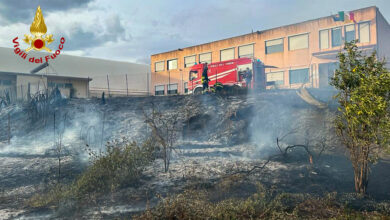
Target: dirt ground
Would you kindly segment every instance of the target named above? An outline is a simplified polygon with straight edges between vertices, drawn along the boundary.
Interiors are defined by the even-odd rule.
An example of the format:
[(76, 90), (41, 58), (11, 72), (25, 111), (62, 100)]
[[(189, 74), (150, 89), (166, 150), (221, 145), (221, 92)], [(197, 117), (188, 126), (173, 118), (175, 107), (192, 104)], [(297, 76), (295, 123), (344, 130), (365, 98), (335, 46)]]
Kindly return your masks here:
[[(104, 106), (98, 99), (82, 100), (71, 100), (66, 104), (58, 108), (56, 129), (61, 129), (63, 148), (61, 153), (62, 163), (61, 182), (72, 182), (88, 165), (89, 159), (85, 149), (87, 145), (97, 152), (103, 150), (107, 141), (127, 139), (141, 142), (151, 133), (144, 121), (143, 112), (154, 102), (160, 111), (173, 112), (178, 111), (178, 107), (194, 103), (197, 110), (182, 125), (183, 130), (177, 142), (169, 172), (164, 174), (162, 159), (157, 159), (144, 172), (140, 182), (136, 185), (125, 188), (98, 199), (95, 205), (90, 205), (80, 210), (70, 210), (71, 205), (65, 204), (59, 209), (33, 209), (25, 203), (33, 194), (49, 186), (55, 181), (58, 164), (53, 130), (54, 118), (49, 116), (44, 120), (32, 121), (23, 106), (12, 106), (0, 111), (0, 219), (48, 219), (72, 215), (83, 219), (123, 217), (133, 213), (138, 213), (147, 207), (157, 204), (160, 197), (177, 193), (189, 188), (205, 188), (230, 178), (234, 173), (248, 171), (257, 166), (267, 165), (261, 169), (256, 169), (243, 181), (238, 184), (228, 181), (224, 184), (217, 184), (220, 188), (212, 188), (215, 192), (215, 201), (227, 197), (246, 197), (255, 191), (257, 182), (289, 192), (311, 193), (321, 195), (327, 192), (353, 193), (353, 174), (347, 151), (328, 133), (334, 111), (330, 99), (323, 99), (331, 106), (325, 110), (320, 110), (305, 103), (291, 91), (258, 95), (219, 97), (214, 95), (129, 98), (110, 98)], [(374, 200), (385, 201), (390, 199), (390, 158), (384, 158), (372, 166), (369, 187), (369, 194)], [(280, 153), (276, 144), (276, 138), (283, 138), (281, 145), (309, 143), (314, 156), (314, 164), (310, 165), (307, 153), (300, 149), (294, 149), (285, 156), (271, 157)], [(326, 148), (321, 154), (316, 141), (322, 137), (327, 137)], [(8, 130), (7, 119), (9, 112), (11, 116), (11, 144), (7, 144)]]

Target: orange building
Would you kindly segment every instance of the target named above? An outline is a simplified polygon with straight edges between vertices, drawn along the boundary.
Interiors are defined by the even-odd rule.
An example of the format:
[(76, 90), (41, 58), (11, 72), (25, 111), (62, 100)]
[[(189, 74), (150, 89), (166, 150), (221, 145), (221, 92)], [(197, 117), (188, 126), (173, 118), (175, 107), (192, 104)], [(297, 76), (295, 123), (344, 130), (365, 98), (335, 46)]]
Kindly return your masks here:
[[(358, 40), (357, 44), (362, 51), (368, 53), (376, 50), (380, 58), (385, 57), (390, 58), (390, 25), (375, 6), (339, 14), (294, 24), (256, 32), (221, 40), (157, 54), (151, 55), (151, 93), (156, 95), (177, 94), (187, 93), (188, 74), (191, 66), (200, 62), (218, 62), (243, 57), (250, 57), (261, 60), (264, 64), (277, 67), (278, 68), (266, 69), (267, 84), (269, 88), (297, 88), (304, 84), (308, 87), (319, 88), (329, 87), (329, 80), (338, 64), (337, 54), (342, 48), (345, 41)], [(339, 18), (344, 15), (344, 19)]]

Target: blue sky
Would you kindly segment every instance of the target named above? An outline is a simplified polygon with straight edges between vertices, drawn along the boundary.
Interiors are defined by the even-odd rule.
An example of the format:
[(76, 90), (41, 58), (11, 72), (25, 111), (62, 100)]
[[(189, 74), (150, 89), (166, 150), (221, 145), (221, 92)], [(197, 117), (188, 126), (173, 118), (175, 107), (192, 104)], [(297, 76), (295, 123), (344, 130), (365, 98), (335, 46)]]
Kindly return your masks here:
[(262, 30), (334, 14), (340, 11), (347, 11), (376, 5), (388, 21), (390, 21), (390, 0), (207, 0), (192, 1), (188, 0), (103, 0), (1, 0), (0, 5), (0, 47), (12, 47), (12, 40), (16, 35), (20, 38), (29, 33), (29, 29), (37, 6), (41, 6), (49, 34), (53, 33), (56, 40), (52, 45), (57, 45), (60, 36), (65, 36), (67, 40), (63, 53), (68, 54), (143, 63), (149, 63), (150, 55), (152, 54), (248, 33), (258, 30)]

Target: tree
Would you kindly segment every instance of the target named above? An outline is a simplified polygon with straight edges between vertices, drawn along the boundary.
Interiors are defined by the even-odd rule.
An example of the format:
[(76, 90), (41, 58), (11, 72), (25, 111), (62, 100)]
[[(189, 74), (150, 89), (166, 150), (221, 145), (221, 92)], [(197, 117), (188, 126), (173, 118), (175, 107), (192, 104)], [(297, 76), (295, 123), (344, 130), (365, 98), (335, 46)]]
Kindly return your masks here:
[(145, 121), (152, 131), (152, 136), (157, 142), (160, 146), (162, 151), (162, 155), (164, 162), (164, 172), (168, 172), (171, 158), (171, 154), (175, 147), (176, 142), (178, 138), (178, 133), (182, 130), (179, 125), (181, 124), (179, 120), (179, 114), (180, 110), (175, 111), (171, 112), (167, 112), (161, 113), (163, 112), (159, 110), (152, 101), (151, 106), (152, 104), (151, 110), (149, 113), (145, 110), (143, 111), (144, 115)]
[(338, 109), (339, 114), (336, 119), (336, 127), (337, 133), (349, 151), (350, 157), (354, 171), (355, 191), (361, 194), (365, 194), (368, 186), (369, 168), (370, 164), (378, 159), (380, 152), (389, 148), (390, 132), (390, 74), (385, 67), (385, 62), (377, 59), (375, 52), (368, 56), (362, 54), (357, 47), (355, 42), (345, 44), (344, 51), (339, 53), (340, 67), (336, 71), (331, 83), (339, 91), (335, 98), (337, 98), (340, 105)]

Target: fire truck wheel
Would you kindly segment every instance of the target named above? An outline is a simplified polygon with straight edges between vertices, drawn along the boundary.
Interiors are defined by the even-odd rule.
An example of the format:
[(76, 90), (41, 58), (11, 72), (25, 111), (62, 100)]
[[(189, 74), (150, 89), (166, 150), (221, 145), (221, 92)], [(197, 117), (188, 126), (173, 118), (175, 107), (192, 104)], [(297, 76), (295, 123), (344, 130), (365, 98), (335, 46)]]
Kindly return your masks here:
[(202, 94), (202, 88), (199, 87), (195, 89), (194, 94), (194, 95), (198, 95)]
[(231, 90), (233, 94), (239, 94), (241, 87), (237, 85), (233, 85), (232, 90)]

